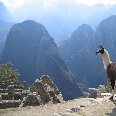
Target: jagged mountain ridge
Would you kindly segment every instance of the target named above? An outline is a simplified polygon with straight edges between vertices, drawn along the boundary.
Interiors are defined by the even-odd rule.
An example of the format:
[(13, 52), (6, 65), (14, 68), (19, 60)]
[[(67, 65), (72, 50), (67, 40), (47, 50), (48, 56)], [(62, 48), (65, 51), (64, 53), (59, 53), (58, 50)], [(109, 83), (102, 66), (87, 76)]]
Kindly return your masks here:
[(97, 63), (98, 65), (95, 53), (95, 38), (93, 29), (89, 25), (85, 24), (82, 24), (78, 29), (73, 32), (70, 39), (65, 41), (59, 49), (62, 56), (66, 61), (68, 66), (71, 70), (77, 77), (77, 79), (81, 82), (85, 84), (89, 87), (97, 87), (97, 85), (104, 82), (105, 80), (103, 78), (99, 79), (101, 78), (97, 75), (100, 74), (96, 71)]
[[(86, 45), (91, 44), (88, 42), (92, 41), (92, 40), (94, 37), (94, 32), (90, 26), (85, 24), (84, 24), (82, 25), (81, 25), (78, 29), (73, 32), (70, 38), (71, 39), (66, 40), (63, 42), (61, 47), (60, 46), (60, 50), (63, 52), (60, 52), (64, 55), (63, 56), (67, 58), (67, 59), (71, 57), (69, 56), (73, 57), (71, 56), (75, 54), (75, 50), (77, 52), (82, 52), (80, 51), (86, 47)], [(65, 48), (61, 48), (64, 46), (65, 46)]]
[(13, 63), (15, 67), (19, 69), (19, 71), (21, 74), (21, 80), (25, 80), (30, 83), (32, 83), (36, 78), (42, 76), (40, 75), (46, 74), (50, 76), (54, 81), (62, 93), (65, 100), (72, 99), (81, 95), (83, 95), (82, 94), (74, 78), (74, 77), (67, 68), (64, 61), (62, 59), (59, 55), (57, 46), (54, 41), (54, 39), (50, 36), (48, 32), (43, 25), (31, 20), (28, 20), (21, 23), (19, 23), (13, 26), (8, 34), (4, 49), (2, 53), (2, 62), (7, 62), (9, 61)]

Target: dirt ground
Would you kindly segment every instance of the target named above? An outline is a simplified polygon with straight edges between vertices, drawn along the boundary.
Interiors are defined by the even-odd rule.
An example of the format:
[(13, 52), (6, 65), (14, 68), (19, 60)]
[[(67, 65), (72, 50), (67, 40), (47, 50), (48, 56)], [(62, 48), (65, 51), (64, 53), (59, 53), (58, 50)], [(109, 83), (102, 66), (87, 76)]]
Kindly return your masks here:
[(0, 116), (116, 116), (116, 105), (114, 100), (114, 102), (109, 100), (108, 98), (99, 98), (95, 99), (89, 98), (79, 98), (81, 99), (76, 99), (69, 101), (61, 103), (55, 104), (49, 104), (42, 106), (34, 106), (19, 108), (12, 108), (4, 109), (0, 109)]

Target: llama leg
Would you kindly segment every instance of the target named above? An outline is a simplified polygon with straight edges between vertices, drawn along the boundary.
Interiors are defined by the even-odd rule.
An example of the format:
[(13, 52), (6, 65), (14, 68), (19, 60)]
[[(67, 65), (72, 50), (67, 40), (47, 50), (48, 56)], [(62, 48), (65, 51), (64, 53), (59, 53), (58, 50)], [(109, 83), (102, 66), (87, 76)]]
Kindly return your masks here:
[(111, 99), (112, 100), (114, 96), (114, 90), (115, 84), (115, 80), (111, 80), (112, 93), (112, 96), (108, 99)]

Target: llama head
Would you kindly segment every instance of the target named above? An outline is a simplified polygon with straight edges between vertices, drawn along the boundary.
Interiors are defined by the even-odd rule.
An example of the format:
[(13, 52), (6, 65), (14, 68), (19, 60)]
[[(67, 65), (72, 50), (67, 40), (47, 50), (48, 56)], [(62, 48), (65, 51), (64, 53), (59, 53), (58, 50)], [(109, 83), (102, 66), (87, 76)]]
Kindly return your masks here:
[(105, 50), (101, 45), (97, 46), (99, 47), (99, 49), (96, 53), (96, 55), (99, 54), (103, 55)]

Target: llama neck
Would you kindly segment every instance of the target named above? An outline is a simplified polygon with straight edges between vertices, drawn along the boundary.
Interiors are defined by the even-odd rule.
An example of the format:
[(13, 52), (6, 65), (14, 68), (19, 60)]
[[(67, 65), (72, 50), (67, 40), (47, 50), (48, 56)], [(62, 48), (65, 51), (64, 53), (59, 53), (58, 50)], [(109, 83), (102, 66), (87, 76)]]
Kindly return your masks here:
[(110, 66), (108, 65), (112, 63), (109, 56), (108, 52), (105, 50), (104, 49), (104, 54), (102, 56), (104, 67), (105, 70), (107, 70), (107, 67)]

